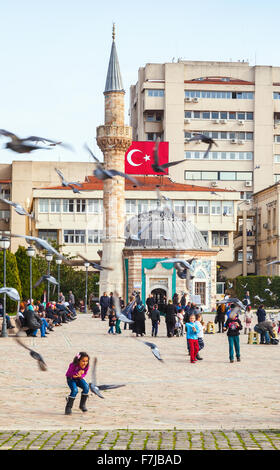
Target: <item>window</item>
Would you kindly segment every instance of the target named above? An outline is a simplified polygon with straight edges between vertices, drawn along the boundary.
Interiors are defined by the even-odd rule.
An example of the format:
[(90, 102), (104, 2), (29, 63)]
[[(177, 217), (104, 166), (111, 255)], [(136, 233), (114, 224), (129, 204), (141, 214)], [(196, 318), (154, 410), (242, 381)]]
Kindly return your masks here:
[(212, 171), (214, 172), (208, 171), (202, 171), (201, 174), (201, 179), (203, 180), (216, 181), (218, 178), (218, 172)]
[(236, 112), (229, 112), (229, 119), (232, 120), (236, 120)]
[(164, 95), (164, 90), (160, 89), (150, 89), (146, 90), (148, 91), (148, 96), (153, 97), (163, 97)]
[(208, 244), (208, 231), (201, 231), (201, 233), (206, 243)]
[(194, 116), (192, 116), (196, 119), (200, 119), (200, 111), (194, 111)]
[(191, 180), (201, 180), (201, 171), (185, 171), (185, 179), (188, 180), (188, 179)]
[(229, 242), (228, 237), (228, 232), (222, 231), (213, 231), (212, 234), (212, 245), (215, 246), (228, 246)]
[(280, 174), (274, 174), (274, 179), (275, 183), (279, 181), (280, 181)]
[(126, 205), (126, 213), (131, 214), (135, 214), (136, 212), (136, 200), (127, 200), (125, 201)]
[(98, 199), (89, 199), (88, 202), (88, 209), (87, 207), (88, 213), (98, 213), (102, 212), (102, 200)]
[(147, 212), (149, 208), (149, 200), (139, 200), (138, 203), (138, 214), (140, 214), (144, 212)]
[(249, 120), (253, 120), (253, 113), (251, 112), (247, 112), (246, 115), (246, 119)]
[(276, 99), (280, 99), (280, 92), (274, 92), (273, 94), (273, 98)]
[(38, 232), (38, 237), (46, 241), (57, 241), (57, 230), (39, 229)]
[(43, 213), (47, 213), (49, 210), (49, 200), (47, 199), (39, 199), (39, 212)]
[(187, 203), (187, 213), (190, 214), (194, 214), (195, 216), (196, 212), (196, 201), (194, 200), (188, 200)]
[(245, 120), (245, 112), (238, 112), (237, 115), (237, 119), (240, 120)]
[(279, 155), (274, 155), (274, 162), (276, 163), (280, 163), (280, 155), (278, 154)]
[[(212, 98), (223, 99), (253, 99), (254, 97), (254, 93), (252, 92), (220, 91), (211, 91), (189, 90), (185, 90), (185, 98), (191, 98), (195, 97), (200, 98), (207, 98), (214, 99)], [(276, 97), (276, 93), (274, 93), (274, 99), (280, 99), (280, 98)], [(151, 92), (156, 90), (147, 90)], [(148, 96), (152, 96), (154, 95), (150, 95)]]
[(64, 230), (64, 243), (73, 244), (84, 244), (85, 242), (85, 230)]
[(64, 199), (63, 202), (63, 212), (69, 213), (73, 213), (74, 211), (74, 199)]
[(204, 282), (195, 282), (195, 295), (199, 295), (200, 296), (201, 304), (204, 305), (206, 304), (206, 283)]
[(100, 244), (103, 236), (103, 230), (98, 230), (99, 229), (95, 230), (88, 230), (88, 243), (91, 244)]
[(220, 215), (221, 213), (221, 201), (211, 201), (210, 206), (211, 204), (211, 214), (214, 215)]
[(277, 143), (280, 143), (280, 135), (275, 135), (274, 137), (274, 141)]
[(1, 197), (6, 199), (9, 200), (10, 200), (10, 189), (2, 189), (0, 188)]
[(223, 201), (222, 204), (222, 211), (223, 215), (233, 215), (234, 209), (234, 205), (233, 201)]
[(8, 210), (9, 211), (5, 210), (0, 210), (0, 220), (9, 219), (10, 219), (10, 211)]
[(223, 295), (225, 292), (225, 282), (217, 282), (216, 285), (216, 294), (219, 295)]
[(190, 111), (185, 111), (185, 118), (191, 118), (192, 116), (192, 112)]
[[(194, 130), (196, 131), (188, 132), (190, 131), (185, 131), (184, 135), (185, 139), (189, 139), (190, 138), (196, 134), (200, 133), (212, 138), (215, 140), (229, 140), (236, 139), (252, 141), (253, 139), (253, 132), (235, 132), (229, 131), (231, 132), (221, 131), (213, 131), (199, 130), (201, 131)], [(278, 141), (280, 144), (280, 134), (279, 136), (275, 136), (275, 138), (278, 137)]]
[(76, 211), (79, 213), (85, 213), (86, 211), (86, 200), (84, 199), (77, 199), (76, 202)]
[(53, 213), (59, 213), (60, 211), (61, 203), (60, 199), (50, 199), (50, 212)]
[(219, 112), (217, 112), (213, 111), (211, 114), (212, 119), (219, 119)]
[(220, 172), (220, 180), (225, 181), (235, 181), (236, 179), (236, 172)]
[(210, 119), (210, 112), (203, 112), (202, 114), (202, 118), (205, 119)]
[(198, 214), (205, 215), (209, 214), (209, 201), (199, 201), (197, 202), (198, 208)]
[(252, 177), (252, 172), (236, 172), (237, 177), (237, 181), (252, 181), (253, 175)]
[(174, 212), (181, 213), (179, 214), (184, 214), (185, 212), (185, 201), (181, 200), (174, 200), (173, 202)]

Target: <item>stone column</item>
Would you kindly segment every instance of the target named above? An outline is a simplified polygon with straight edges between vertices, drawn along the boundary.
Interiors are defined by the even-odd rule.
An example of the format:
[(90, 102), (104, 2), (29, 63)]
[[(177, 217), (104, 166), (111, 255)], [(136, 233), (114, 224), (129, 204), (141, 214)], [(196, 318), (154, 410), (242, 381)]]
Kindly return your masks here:
[(242, 265), (243, 263), (242, 274), (243, 276), (247, 276), (247, 211), (245, 210), (242, 211), (243, 219), (243, 229), (242, 240), (243, 254), (243, 258)]

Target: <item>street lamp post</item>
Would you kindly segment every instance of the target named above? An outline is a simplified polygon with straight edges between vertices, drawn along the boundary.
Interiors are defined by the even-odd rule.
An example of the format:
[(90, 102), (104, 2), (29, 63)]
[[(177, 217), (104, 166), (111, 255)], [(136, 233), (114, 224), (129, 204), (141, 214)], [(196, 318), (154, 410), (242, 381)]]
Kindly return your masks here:
[[(0, 246), (3, 250), (3, 260), (4, 268), (3, 283), (3, 287), (6, 287), (6, 251), (10, 246), (10, 239), (7, 237), (2, 237), (0, 240)], [(7, 331), (6, 318), (6, 293), (4, 293), (3, 313), (3, 318), (2, 331), (1, 336), (3, 337), (7, 337), (8, 335)]]
[(55, 259), (58, 269), (58, 276), (57, 274), (58, 278), (57, 277), (58, 284), (58, 299), (59, 301), (60, 285), (60, 266), (62, 262), (62, 259), (56, 258), (56, 261)]
[(29, 265), (30, 271), (30, 305), (32, 302), (32, 259), (35, 254), (35, 249), (31, 246), (29, 246), (26, 252), (26, 253), (30, 260), (30, 267)]
[(90, 263), (86, 262), (85, 261), (84, 265), (86, 268), (86, 282), (85, 299), (85, 313), (87, 313), (87, 306), (88, 290), (88, 269), (90, 265)]
[[(51, 253), (47, 253), (46, 255), (46, 259), (48, 263), (48, 275), (50, 275), (50, 264), (53, 258), (53, 255)], [(47, 302), (49, 302), (50, 290), (50, 284), (48, 280), (47, 282)]]

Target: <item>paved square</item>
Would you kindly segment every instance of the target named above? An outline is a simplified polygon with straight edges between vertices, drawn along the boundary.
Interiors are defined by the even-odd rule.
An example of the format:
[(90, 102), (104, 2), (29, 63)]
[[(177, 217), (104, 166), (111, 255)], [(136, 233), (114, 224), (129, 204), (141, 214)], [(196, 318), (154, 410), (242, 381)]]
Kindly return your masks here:
[[(90, 314), (79, 314), (77, 320), (57, 328), (45, 338), (24, 338), (25, 342), (42, 354), (48, 365), (48, 372), (40, 371), (35, 361), (11, 338), (0, 338), (1, 369), (0, 420), (2, 430), (61, 430), (77, 429), (86, 430), (196, 430), (277, 429), (279, 425), (280, 410), (279, 395), (279, 376), (280, 362), (278, 346), (247, 345), (247, 336), (241, 331), (241, 363), (230, 364), (228, 358), (228, 346), (226, 334), (205, 334), (205, 347), (201, 354), (204, 360), (191, 365), (187, 356), (185, 337), (167, 338), (164, 319), (160, 324), (159, 336), (155, 339), (150, 336), (150, 320), (146, 321), (146, 338), (157, 343), (165, 363), (157, 362), (150, 349), (135, 338), (130, 331), (122, 329), (122, 335), (107, 335), (108, 323), (92, 318)], [(91, 394), (88, 403), (88, 412), (83, 414), (78, 408), (79, 398), (75, 401), (72, 416), (64, 416), (65, 398), (69, 391), (65, 378), (66, 369), (76, 353), (81, 350), (87, 351), (91, 357), (98, 357), (97, 374), (98, 383), (126, 383), (125, 387), (104, 392), (105, 400)], [(90, 371), (86, 379), (90, 381)]]

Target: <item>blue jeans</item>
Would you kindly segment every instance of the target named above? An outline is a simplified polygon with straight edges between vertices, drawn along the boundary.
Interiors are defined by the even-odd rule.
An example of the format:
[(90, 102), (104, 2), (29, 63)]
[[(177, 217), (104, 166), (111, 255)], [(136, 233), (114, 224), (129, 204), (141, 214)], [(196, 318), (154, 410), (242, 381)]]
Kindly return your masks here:
[(254, 328), (254, 332), (255, 331), (260, 334), (261, 338), (261, 343), (271, 344), (270, 343), (270, 337), (268, 331), (264, 331), (258, 327), (258, 325), (257, 324)]
[(153, 320), (152, 323), (152, 335), (157, 336), (158, 330), (158, 322), (157, 320)]
[(240, 344), (239, 335), (235, 336), (228, 336), (229, 350), (229, 356), (230, 360), (233, 360), (234, 358), (234, 350), (235, 348), (236, 357), (239, 358), (240, 358)]
[(109, 334), (113, 334), (114, 332), (114, 326), (110, 326), (108, 332)]
[(89, 386), (87, 382), (83, 379), (76, 379), (67, 377), (67, 383), (70, 389), (70, 397), (75, 398), (78, 393), (78, 387), (82, 389), (82, 393), (85, 395), (88, 395), (89, 391)]
[[(41, 337), (45, 337), (46, 328), (48, 327), (48, 324), (45, 318), (41, 318), (42, 322), (42, 324), (40, 328), (41, 336)], [(36, 337), (36, 336), (38, 329), (34, 330), (31, 336)]]

